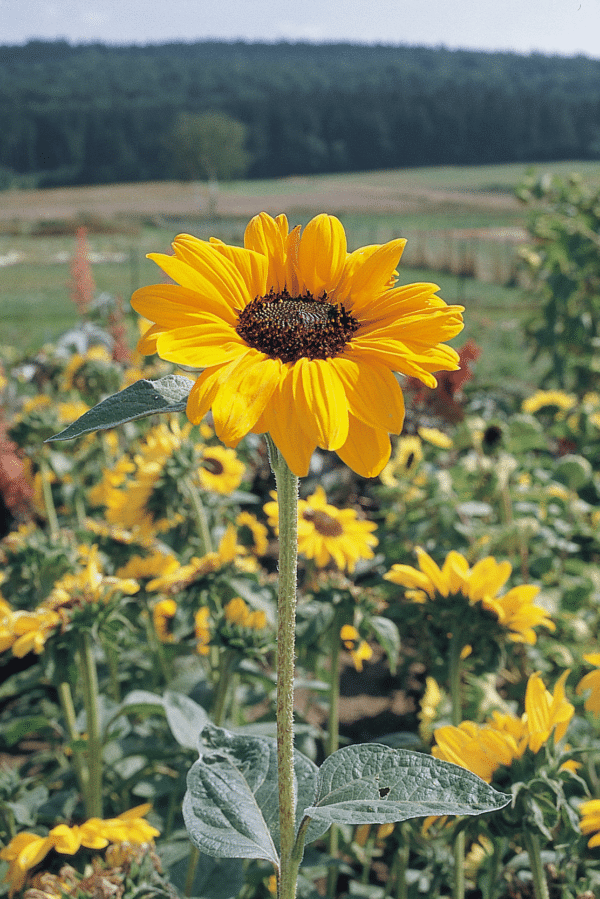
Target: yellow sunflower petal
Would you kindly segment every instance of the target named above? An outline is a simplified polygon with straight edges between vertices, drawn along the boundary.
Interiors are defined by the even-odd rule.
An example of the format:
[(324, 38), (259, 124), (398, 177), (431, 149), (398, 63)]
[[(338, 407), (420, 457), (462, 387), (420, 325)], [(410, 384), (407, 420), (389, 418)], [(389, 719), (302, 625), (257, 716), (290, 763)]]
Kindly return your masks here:
[(219, 252), (232, 262), (236, 269), (240, 272), (251, 299), (265, 294), (267, 290), (267, 280), (268, 262), (266, 257), (259, 253), (250, 250), (228, 245), (220, 242), (210, 243)]
[(348, 403), (342, 382), (335, 369), (328, 360), (316, 359), (312, 360), (301, 359), (292, 368), (292, 379), (295, 405), (301, 421), (303, 430), (322, 448), (336, 451), (348, 438)]
[(388, 285), (398, 264), (406, 243), (406, 239), (396, 239), (360, 256), (356, 253), (348, 255), (340, 280), (340, 286), (333, 296), (338, 302), (344, 302), (354, 315), (359, 316), (363, 314), (369, 315), (369, 307), (373, 302), (374, 297), (383, 292)]
[(283, 216), (281, 221), (277, 221), (265, 212), (261, 213), (253, 217), (246, 227), (244, 238), (244, 245), (248, 248), (263, 254), (268, 261), (268, 272), (266, 278), (266, 290), (273, 288), (276, 292), (280, 292), (286, 287), (287, 275), (286, 261), (287, 257), (286, 242), (288, 231), (287, 219)]
[(280, 361), (269, 358), (255, 351), (249, 351), (240, 363), (229, 371), (227, 379), (222, 382), (212, 404), (216, 435), (227, 445), (234, 446), (254, 427), (279, 383), (281, 366)]
[(345, 232), (341, 222), (333, 216), (321, 214), (311, 220), (302, 233), (298, 253), (298, 272), (301, 292), (308, 290), (315, 296), (320, 296), (324, 291), (331, 293), (336, 287), (342, 273), (347, 253), (347, 246)]
[[(205, 282), (207, 281), (216, 288), (225, 301), (235, 309), (241, 308), (240, 301), (243, 305), (255, 298), (251, 294), (251, 284), (247, 283), (244, 277), (245, 272), (253, 271), (252, 262), (243, 263), (241, 270), (211, 243), (200, 240), (190, 235), (179, 234), (172, 245), (177, 259), (194, 271), (202, 274)], [(237, 248), (239, 255), (237, 259), (241, 260), (243, 256), (256, 255), (255, 266), (264, 266), (264, 261), (261, 256), (243, 248)], [(264, 272), (266, 277), (266, 266)]]
[(292, 379), (289, 366), (283, 366), (287, 371), (281, 381), (278, 390), (274, 392), (271, 402), (262, 417), (257, 422), (254, 429), (258, 434), (268, 432), (294, 474), (300, 477), (306, 476), (309, 470), (311, 458), (316, 446), (316, 441), (312, 440), (300, 427), (294, 408)]
[(337, 454), (350, 468), (361, 476), (367, 478), (376, 477), (382, 470), (388, 462), (391, 452), (391, 445), (388, 432), (380, 429), (371, 427), (350, 413), (349, 420), (348, 437), (343, 445), (337, 449)]
[(192, 321), (195, 316), (207, 314), (221, 318), (234, 328), (238, 318), (231, 306), (227, 304), (216, 290), (212, 289), (201, 294), (197, 291), (175, 284), (158, 284), (141, 288), (134, 292), (131, 299), (131, 305), (140, 315), (166, 327), (178, 327), (184, 324), (186, 316)]
[(197, 368), (205, 368), (224, 364), (249, 353), (249, 348), (236, 334), (234, 330), (225, 324), (215, 321), (209, 327), (205, 325), (196, 325), (163, 331), (156, 337), (156, 346), (162, 359)]
[(348, 401), (350, 411), (364, 423), (372, 427), (386, 430), (390, 433), (399, 434), (402, 429), (405, 411), (403, 395), (397, 380), (389, 369), (375, 366), (343, 357), (331, 360), (333, 365), (343, 384)]

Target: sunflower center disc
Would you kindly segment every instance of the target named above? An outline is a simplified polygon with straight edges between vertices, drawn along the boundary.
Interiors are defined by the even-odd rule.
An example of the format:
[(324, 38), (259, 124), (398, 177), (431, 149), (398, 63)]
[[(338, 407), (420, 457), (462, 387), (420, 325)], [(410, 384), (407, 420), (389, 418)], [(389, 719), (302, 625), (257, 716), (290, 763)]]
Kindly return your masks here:
[(210, 473), (214, 475), (221, 475), (224, 471), (224, 467), (222, 463), (216, 459), (212, 457), (205, 457), (202, 462), (202, 467)]
[(315, 510), (308, 508), (303, 513), (303, 518), (312, 523), (317, 531), (322, 535), (328, 537), (338, 537), (343, 535), (343, 527), (338, 521), (326, 513), (320, 510)]
[(293, 297), (286, 290), (277, 294), (272, 290), (268, 295), (256, 298), (240, 312), (236, 331), (248, 345), (274, 358), (293, 363), (303, 358), (322, 359), (339, 355), (347, 343), (360, 326), (358, 321), (346, 311), (343, 306), (327, 302), (325, 294), (318, 298), (309, 293), (299, 297)]

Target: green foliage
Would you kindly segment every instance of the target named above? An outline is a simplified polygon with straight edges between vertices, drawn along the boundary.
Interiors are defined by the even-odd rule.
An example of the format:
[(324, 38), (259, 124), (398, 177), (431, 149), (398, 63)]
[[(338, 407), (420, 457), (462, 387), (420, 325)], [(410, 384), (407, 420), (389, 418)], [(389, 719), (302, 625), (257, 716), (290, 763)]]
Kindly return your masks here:
[[(329, 756), (319, 769), (307, 758), (298, 753), (295, 757), (295, 771), (297, 779), (297, 839), (301, 845), (321, 837), (332, 824), (388, 823), (432, 815), (476, 815), (500, 809), (510, 801), (509, 797), (494, 790), (470, 772), (428, 756), (378, 744), (365, 744), (343, 748)], [(200, 758), (188, 772), (188, 789), (184, 802), (184, 816), (191, 839), (200, 850), (211, 856), (267, 859), (278, 866), (279, 820), (277, 784), (277, 752), (275, 739), (263, 737), (235, 736), (209, 724), (202, 733)]]
[(207, 112), (199, 114), (181, 113), (176, 120), (168, 146), (173, 159), (176, 174), (180, 179), (194, 181), (204, 178), (210, 181), (227, 180), (244, 175), (248, 167), (249, 157), (245, 147), (247, 136), (247, 129), (245, 125), (222, 112)]
[(530, 176), (518, 190), (518, 196), (532, 207), (529, 229), (534, 242), (533, 246), (522, 253), (530, 277), (530, 290), (540, 302), (533, 317), (526, 326), (526, 333), (533, 351), (533, 359), (542, 358), (550, 363), (543, 380), (544, 384), (576, 391), (580, 396), (587, 391), (599, 389), (600, 380), (600, 189), (587, 186), (578, 174), (565, 179)]
[(580, 56), (574, 59), (400, 46), (228, 43), (211, 42), (122, 47), (33, 41), (24, 46), (3, 47), (3, 67), (0, 91), (0, 183), (52, 185), (157, 180), (174, 177), (175, 169), (165, 142), (179, 115), (199, 116), (211, 111), (236, 119), (247, 128), (252, 177), (338, 171), (359, 171), (421, 165), (450, 165), (532, 159), (598, 158), (600, 135), (590, 113), (597, 101), (600, 62)]
[(112, 428), (130, 421), (157, 413), (179, 412), (185, 409), (188, 394), (192, 386), (190, 379), (176, 375), (168, 375), (158, 381), (140, 380), (116, 394), (108, 397), (83, 415), (62, 431), (49, 439), (50, 441), (72, 439), (94, 431)]

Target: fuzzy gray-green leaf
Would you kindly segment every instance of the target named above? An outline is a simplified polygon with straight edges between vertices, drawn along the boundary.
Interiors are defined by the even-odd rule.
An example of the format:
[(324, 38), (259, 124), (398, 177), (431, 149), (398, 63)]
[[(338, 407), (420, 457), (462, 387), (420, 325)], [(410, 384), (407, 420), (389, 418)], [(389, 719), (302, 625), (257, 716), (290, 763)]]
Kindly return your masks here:
[(115, 427), (129, 421), (158, 413), (171, 413), (185, 410), (188, 395), (194, 382), (183, 376), (169, 375), (156, 381), (143, 379), (138, 381), (121, 391), (106, 398), (89, 410), (59, 433), (49, 438), (45, 442), (72, 439), (97, 430), (103, 430)]
[(327, 758), (319, 770), (317, 782), (317, 797), (313, 806), (305, 809), (305, 815), (314, 820), (341, 824), (390, 823), (432, 815), (476, 815), (497, 810), (508, 804), (510, 797), (495, 790), (475, 775), (465, 769), (420, 753), (390, 748), (381, 744), (364, 744), (343, 748)]

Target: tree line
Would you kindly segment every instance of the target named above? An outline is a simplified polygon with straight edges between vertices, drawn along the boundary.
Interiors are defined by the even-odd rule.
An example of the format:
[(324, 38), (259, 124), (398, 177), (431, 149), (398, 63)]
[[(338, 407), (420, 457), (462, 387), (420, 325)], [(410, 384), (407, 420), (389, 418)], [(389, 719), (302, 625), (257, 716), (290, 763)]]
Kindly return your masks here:
[(571, 58), (402, 46), (370, 46), (346, 44), (207, 42), (139, 46), (73, 45), (63, 41), (31, 41), (25, 45), (0, 47), (0, 186), (45, 186), (155, 180), (184, 177), (176, 136), (182, 119), (214, 113), (243, 127), (245, 174), (255, 178), (442, 164), (470, 164), (600, 158), (600, 60), (579, 56)]

